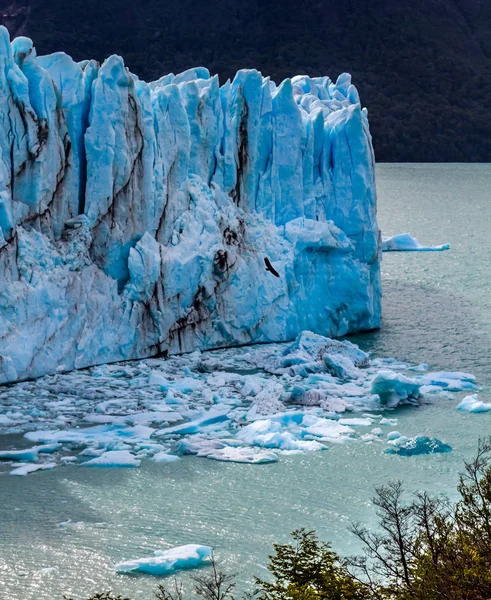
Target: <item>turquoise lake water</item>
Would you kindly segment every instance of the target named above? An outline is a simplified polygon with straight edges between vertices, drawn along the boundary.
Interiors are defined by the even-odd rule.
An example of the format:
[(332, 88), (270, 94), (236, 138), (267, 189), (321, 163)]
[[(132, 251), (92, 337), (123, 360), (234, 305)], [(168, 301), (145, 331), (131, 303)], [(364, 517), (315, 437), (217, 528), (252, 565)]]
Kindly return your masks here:
[[(464, 458), (471, 456), (481, 435), (491, 434), (491, 414), (475, 415), (457, 412), (458, 396), (450, 400), (441, 398), (418, 408), (397, 409), (389, 415), (398, 419), (397, 429), (405, 435), (434, 435), (454, 447), (450, 454), (405, 458), (384, 454), (384, 445), (357, 442), (331, 446), (328, 452), (286, 456), (272, 465), (243, 465), (186, 457), (176, 463), (160, 464), (144, 461), (139, 469), (127, 470), (63, 468), (23, 477), (0, 476), (0, 600), (61, 600), (64, 593), (80, 600), (92, 592), (111, 589), (137, 600), (151, 600), (156, 581), (152, 578), (119, 576), (110, 568), (117, 562), (150, 554), (154, 549), (189, 543), (210, 544), (227, 569), (238, 572), (239, 585), (245, 589), (254, 574), (263, 575), (264, 564), (274, 542), (285, 542), (293, 529), (303, 526), (315, 529), (341, 553), (355, 552), (358, 546), (347, 530), (351, 520), (375, 521), (370, 500), (374, 486), (397, 478), (403, 479), (409, 492), (424, 489), (453, 495)], [(351, 339), (376, 356), (392, 357), (414, 363), (428, 362), (433, 369), (466, 371), (477, 375), (482, 400), (491, 400), (491, 165), (382, 165), (378, 166), (379, 222), (384, 235), (409, 231), (425, 244), (451, 243), (452, 251), (441, 253), (386, 253), (382, 265), (384, 298), (382, 330)], [(77, 525), (59, 528), (58, 524), (71, 519)], [(12, 442), (0, 437), (0, 449)]]

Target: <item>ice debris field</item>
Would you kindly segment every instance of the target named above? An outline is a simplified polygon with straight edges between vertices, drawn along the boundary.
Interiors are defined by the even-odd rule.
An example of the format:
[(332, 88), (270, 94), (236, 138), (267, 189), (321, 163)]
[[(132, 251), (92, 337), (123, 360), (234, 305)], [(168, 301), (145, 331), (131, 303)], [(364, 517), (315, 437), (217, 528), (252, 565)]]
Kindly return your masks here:
[(215, 460), (257, 464), (276, 462), (285, 453), (325, 451), (332, 443), (379, 443), (381, 448), (405, 456), (450, 450), (444, 441), (421, 437), (409, 439), (396, 430), (398, 420), (390, 417), (390, 409), (403, 405), (416, 406), (440, 395), (454, 401), (453, 410), (457, 409), (457, 392), (471, 393), (458, 405), (458, 409), (476, 413), (490, 408), (476, 397), (477, 386), (473, 375), (456, 372), (429, 372), (426, 365), (413, 366), (390, 359), (372, 358), (351, 342), (334, 340), (308, 332), (302, 332), (294, 342), (201, 352), (90, 368), (86, 370), (49, 376), (0, 388), (0, 434), (23, 434), (26, 442), (0, 452), (0, 465), (18, 475), (70, 465), (91, 468), (138, 468), (144, 459), (164, 463), (189, 455)]

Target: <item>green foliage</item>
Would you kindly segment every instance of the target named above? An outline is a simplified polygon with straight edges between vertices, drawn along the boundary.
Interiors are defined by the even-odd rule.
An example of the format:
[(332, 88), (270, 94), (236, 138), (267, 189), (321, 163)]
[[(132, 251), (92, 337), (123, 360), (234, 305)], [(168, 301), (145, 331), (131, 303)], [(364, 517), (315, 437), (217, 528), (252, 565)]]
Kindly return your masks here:
[(465, 465), (465, 473), (461, 475), (458, 490), (462, 499), (453, 507), (445, 497), (432, 497), (425, 493), (415, 495), (411, 503), (403, 503), (403, 489), (400, 482), (379, 488), (373, 501), (377, 507), (380, 529), (375, 533), (358, 524), (351, 529), (364, 545), (364, 555), (349, 559), (353, 576), (365, 586), (371, 598), (397, 600), (489, 600), (491, 596), (491, 438), (485, 441), (480, 441), (476, 458)]
[(314, 532), (301, 529), (292, 533), (295, 544), (274, 545), (275, 554), (270, 557), (268, 569), (273, 577), (273, 583), (256, 578), (258, 597), (262, 600), (355, 600), (364, 598), (363, 588), (349, 573), (338, 555), (331, 550), (330, 544), (320, 542)]

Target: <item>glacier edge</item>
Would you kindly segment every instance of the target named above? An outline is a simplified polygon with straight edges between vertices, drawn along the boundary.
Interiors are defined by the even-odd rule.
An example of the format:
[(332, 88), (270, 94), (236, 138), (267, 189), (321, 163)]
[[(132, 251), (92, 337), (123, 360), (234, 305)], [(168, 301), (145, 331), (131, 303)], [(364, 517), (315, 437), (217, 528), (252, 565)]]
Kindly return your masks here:
[[(258, 342), (288, 341), (307, 329), (326, 336), (339, 336), (380, 326), (380, 236), (377, 224), (374, 159), (367, 117), (349, 75), (343, 73), (334, 84), (329, 78), (294, 77), (278, 86), (255, 70), (243, 70), (223, 86), (202, 67), (146, 84), (128, 71), (120, 57), (112, 56), (101, 65), (92, 60), (77, 63), (63, 53), (38, 58), (31, 40), (19, 37), (11, 42), (6, 28), (0, 28), (0, 371), (0, 384), (108, 362)], [(280, 277), (264, 269), (266, 257)]]

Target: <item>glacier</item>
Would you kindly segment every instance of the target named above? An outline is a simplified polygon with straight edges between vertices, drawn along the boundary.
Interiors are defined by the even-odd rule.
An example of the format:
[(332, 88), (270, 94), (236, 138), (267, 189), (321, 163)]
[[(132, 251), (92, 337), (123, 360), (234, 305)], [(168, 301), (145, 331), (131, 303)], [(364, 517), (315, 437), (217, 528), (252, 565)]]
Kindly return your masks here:
[[(338, 78), (297, 76), (278, 85), (254, 70), (243, 70), (223, 85), (202, 66), (146, 84), (130, 73), (119, 56), (111, 56), (101, 65), (91, 59), (77, 63), (64, 53), (38, 57), (30, 38), (11, 39), (2, 26), (0, 40), (0, 384), (118, 361), (255, 343), (289, 341), (306, 329), (334, 338), (380, 326), (380, 235), (377, 223), (373, 152), (367, 114), (347, 73)], [(333, 369), (346, 369), (344, 358), (337, 357)], [(264, 268), (268, 260), (279, 277)]]

